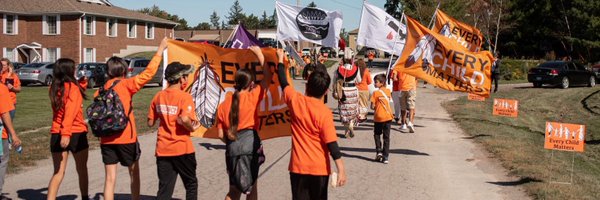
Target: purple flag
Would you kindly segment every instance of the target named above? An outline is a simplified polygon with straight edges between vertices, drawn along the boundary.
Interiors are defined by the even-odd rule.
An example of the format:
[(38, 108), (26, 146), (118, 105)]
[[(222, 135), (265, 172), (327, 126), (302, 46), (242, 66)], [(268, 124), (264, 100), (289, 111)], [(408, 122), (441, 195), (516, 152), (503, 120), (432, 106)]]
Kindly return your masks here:
[(231, 41), (231, 46), (230, 44), (229, 48), (243, 49), (247, 49), (251, 46), (256, 46), (263, 47), (264, 45), (258, 40), (250, 33), (249, 33), (243, 25), (244, 24), (239, 24), (236, 31), (234, 36)]

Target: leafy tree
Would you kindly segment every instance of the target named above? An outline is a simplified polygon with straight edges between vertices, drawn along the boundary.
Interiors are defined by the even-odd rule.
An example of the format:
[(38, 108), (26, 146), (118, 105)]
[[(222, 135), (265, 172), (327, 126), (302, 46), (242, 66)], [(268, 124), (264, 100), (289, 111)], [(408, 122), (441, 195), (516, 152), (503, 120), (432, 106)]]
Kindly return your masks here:
[(211, 28), (211, 24), (206, 22), (203, 22), (199, 23), (195, 28), (194, 26), (194, 30), (210, 30)]
[(313, 0), (312, 2), (307, 5), (307, 7), (317, 7), (317, 6), (314, 2)]
[(147, 8), (143, 8), (137, 11), (151, 16), (153, 16), (168, 20), (178, 23), (179, 25), (174, 28), (177, 30), (186, 30), (190, 29), (190, 28), (187, 21), (183, 18), (181, 18), (177, 15), (172, 15), (167, 12), (168, 11), (162, 10), (157, 6), (155, 5), (151, 6), (153, 7)]
[(246, 18), (245, 14), (243, 13), (243, 9), (240, 4), (239, 1), (240, 0), (236, 0), (232, 6), (230, 7), (229, 16), (227, 16), (229, 26), (230, 25), (235, 25), (244, 20), (244, 18)]
[(401, 18), (402, 14), (402, 9), (400, 4), (400, 0), (386, 0), (386, 2), (384, 6), (385, 11), (389, 14), (395, 18), (399, 20)]
[(260, 27), (260, 21), (258, 17), (253, 14), (250, 14), (250, 15), (244, 18), (243, 23), (247, 29), (259, 29)]
[(275, 10), (274, 8), (273, 13), (270, 18), (270, 23), (268, 27), (271, 28), (276, 28), (277, 26), (277, 19), (278, 21), (277, 17), (276, 8)]
[(263, 11), (263, 13), (260, 19), (259, 28), (264, 29), (268, 28), (270, 24), (270, 20), (266, 13), (266, 11)]
[(214, 12), (210, 15), (210, 22), (212, 26), (216, 29), (220, 29), (219, 24), (220, 26), (219, 20), (220, 22), (220, 18), (217, 14), (216, 11), (212, 11)]

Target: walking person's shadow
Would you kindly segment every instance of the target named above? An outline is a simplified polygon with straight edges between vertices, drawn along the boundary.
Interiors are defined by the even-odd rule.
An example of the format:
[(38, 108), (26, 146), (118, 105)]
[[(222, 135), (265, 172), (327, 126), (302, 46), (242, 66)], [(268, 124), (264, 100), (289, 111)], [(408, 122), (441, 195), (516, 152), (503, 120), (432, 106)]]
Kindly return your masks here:
[[(47, 197), (47, 192), (48, 188), (42, 188), (40, 189), (26, 189), (18, 190), (17, 193), (19, 199), (46, 199)], [(56, 198), (59, 200), (74, 200), (78, 199), (78, 195), (63, 195)]]

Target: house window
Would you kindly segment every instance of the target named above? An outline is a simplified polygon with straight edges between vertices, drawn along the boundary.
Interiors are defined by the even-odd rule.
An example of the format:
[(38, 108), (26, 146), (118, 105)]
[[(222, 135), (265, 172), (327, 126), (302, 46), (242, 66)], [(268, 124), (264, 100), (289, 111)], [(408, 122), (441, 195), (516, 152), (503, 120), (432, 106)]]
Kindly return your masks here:
[(118, 20), (116, 19), (109, 19), (111, 18), (107, 19), (107, 36), (114, 37), (118, 36), (117, 35)]
[(84, 62), (96, 62), (96, 49), (94, 48), (85, 48), (84, 51)]
[(48, 35), (56, 35), (60, 34), (60, 15), (45, 15), (47, 16), (43, 16), (43, 34)]
[(4, 27), (4, 31), (3, 29), (4, 34), (8, 34), (13, 35), (18, 34), (18, 16), (16, 15), (4, 15), (4, 19), (3, 21)]
[(55, 62), (59, 57), (60, 59), (60, 48), (44, 48), (43, 54), (44, 52), (43, 58), (44, 62)]
[(144, 35), (146, 35), (146, 39), (154, 39), (154, 24), (152, 23), (146, 23), (146, 31), (145, 29), (146, 34)]
[(4, 58), (8, 58), (11, 62), (16, 62), (16, 58), (15, 49), (11, 48), (4, 48), (3, 51), (3, 56)]
[(137, 22), (135, 21), (128, 21), (128, 28), (127, 26), (128, 32), (128, 38), (136, 38), (137, 36)]
[(87, 35), (95, 35), (96, 30), (95, 21), (95, 17), (91, 16), (87, 16), (85, 17), (84, 18), (84, 34)]

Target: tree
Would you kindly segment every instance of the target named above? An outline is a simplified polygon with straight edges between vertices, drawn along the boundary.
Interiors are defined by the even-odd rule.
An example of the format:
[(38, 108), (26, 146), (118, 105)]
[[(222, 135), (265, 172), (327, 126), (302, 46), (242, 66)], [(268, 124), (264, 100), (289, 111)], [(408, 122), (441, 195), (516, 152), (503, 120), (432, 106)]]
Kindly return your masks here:
[(219, 20), (220, 22), (220, 18), (217, 14), (216, 11), (212, 11), (214, 12), (210, 15), (210, 22), (212, 26), (216, 29), (220, 29), (219, 24), (220, 26)]
[(206, 22), (203, 22), (199, 23), (195, 28), (194, 26), (194, 30), (210, 30), (211, 28), (211, 24)]
[(260, 23), (259, 27), (260, 29), (264, 29), (268, 28), (269, 24), (270, 24), (270, 20), (266, 13), (266, 11), (263, 11), (263, 13), (260, 19)]
[(402, 14), (402, 9), (400, 6), (400, 0), (386, 0), (386, 2), (384, 6), (385, 11), (389, 14), (395, 18), (399, 20), (401, 18)]
[(177, 15), (172, 15), (167, 12), (168, 11), (162, 10), (158, 7), (159, 6), (153, 5), (153, 6), (149, 8), (144, 8), (137, 11), (151, 16), (157, 17), (175, 22), (179, 24), (179, 25), (174, 28), (177, 30), (186, 30), (190, 29), (190, 28), (187, 21), (183, 18), (181, 18)]
[(229, 26), (230, 25), (235, 25), (242, 21), (246, 16), (245, 15), (243, 12), (243, 10), (239, 2), (239, 0), (236, 0), (232, 6), (231, 7), (229, 12), (229, 16), (227, 16)]
[(317, 7), (317, 6), (314, 2), (314, 1), (310, 3), (309, 3), (307, 7)]
[(242, 22), (248, 30), (249, 29), (259, 29), (260, 23), (260, 21), (258, 17), (253, 14), (248, 15), (250, 16), (245, 17), (242, 21)]
[(273, 13), (270, 18), (270, 23), (268, 27), (271, 28), (276, 28), (277, 26), (277, 19), (278, 21), (277, 17), (276, 8), (275, 10), (274, 8)]
[(225, 23), (224, 19), (222, 22), (221, 20), (221, 29), (229, 29), (229, 26)]

